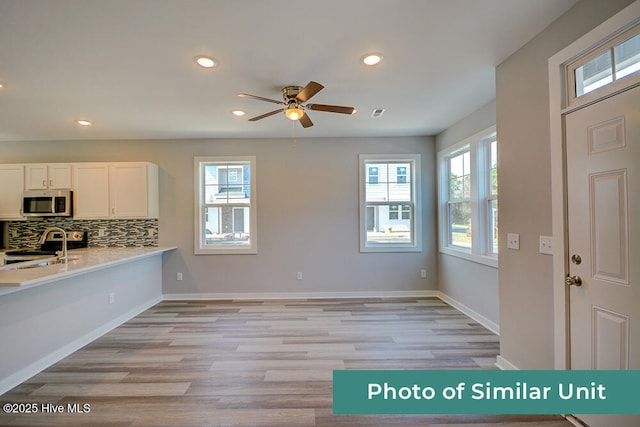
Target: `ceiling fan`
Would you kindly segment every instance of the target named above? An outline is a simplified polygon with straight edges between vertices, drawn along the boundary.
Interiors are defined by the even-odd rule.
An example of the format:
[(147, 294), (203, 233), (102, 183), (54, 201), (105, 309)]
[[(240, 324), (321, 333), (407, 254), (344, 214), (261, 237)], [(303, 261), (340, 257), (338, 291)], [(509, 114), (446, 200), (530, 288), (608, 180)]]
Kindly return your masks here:
[(356, 112), (354, 107), (319, 104), (305, 104), (308, 100), (324, 88), (324, 86), (311, 80), (305, 87), (297, 86), (290, 86), (284, 87), (281, 91), (283, 101), (271, 99), (245, 93), (239, 93), (238, 96), (242, 97), (246, 97), (282, 105), (285, 107), (254, 117), (249, 119), (249, 121), (256, 121), (276, 114), (283, 111), (288, 119), (295, 121), (299, 121), (305, 129), (314, 125), (305, 110), (310, 110), (346, 114), (352, 114)]

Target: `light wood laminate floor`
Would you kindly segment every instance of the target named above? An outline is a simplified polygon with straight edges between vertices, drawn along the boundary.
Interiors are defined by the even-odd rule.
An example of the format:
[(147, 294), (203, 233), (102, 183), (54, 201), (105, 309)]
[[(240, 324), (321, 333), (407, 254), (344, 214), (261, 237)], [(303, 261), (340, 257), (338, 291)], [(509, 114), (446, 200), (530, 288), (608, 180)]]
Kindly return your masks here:
[[(402, 299), (371, 299), (271, 301), (218, 301), (162, 302), (0, 397), (0, 403), (35, 403), (40, 409), (38, 414), (10, 415), (0, 413), (0, 425), (43, 426), (353, 426), (432, 426), (445, 425), (490, 426), (570, 426), (561, 416), (478, 415), (332, 415), (332, 370), (337, 369), (493, 369), (499, 349), (498, 337), (450, 306), (437, 299)], [(41, 413), (43, 409), (50, 411), (62, 404), (64, 414)], [(69, 414), (69, 406), (91, 412)]]

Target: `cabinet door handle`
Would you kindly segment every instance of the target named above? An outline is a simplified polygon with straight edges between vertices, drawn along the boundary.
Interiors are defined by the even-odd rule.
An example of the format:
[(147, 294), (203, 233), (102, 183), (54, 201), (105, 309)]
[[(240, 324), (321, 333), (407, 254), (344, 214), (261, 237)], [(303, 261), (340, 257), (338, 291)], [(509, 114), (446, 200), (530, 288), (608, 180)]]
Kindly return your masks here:
[(49, 185), (52, 186), (53, 186), (53, 179), (50, 179), (49, 181)]
[(42, 186), (46, 188), (47, 184), (46, 186), (46, 180), (41, 181), (43, 182)]

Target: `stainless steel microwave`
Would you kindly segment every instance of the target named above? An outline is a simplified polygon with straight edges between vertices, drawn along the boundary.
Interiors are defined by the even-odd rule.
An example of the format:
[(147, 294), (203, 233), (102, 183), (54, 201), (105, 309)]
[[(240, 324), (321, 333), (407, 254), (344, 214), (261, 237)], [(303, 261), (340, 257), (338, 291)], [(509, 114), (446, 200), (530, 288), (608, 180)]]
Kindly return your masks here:
[(72, 216), (72, 191), (68, 190), (40, 190), (38, 191), (27, 191), (23, 193), (22, 202), (22, 215), (26, 217), (53, 217), (57, 216), (64, 217), (68, 217)]

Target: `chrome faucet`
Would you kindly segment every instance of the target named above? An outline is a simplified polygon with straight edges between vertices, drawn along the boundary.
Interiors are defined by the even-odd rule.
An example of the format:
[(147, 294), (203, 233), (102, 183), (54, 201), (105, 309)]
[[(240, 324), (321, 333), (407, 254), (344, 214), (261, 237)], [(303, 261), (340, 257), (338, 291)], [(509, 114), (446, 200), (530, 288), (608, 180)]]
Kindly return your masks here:
[(63, 238), (62, 247), (62, 251), (56, 251), (56, 255), (58, 258), (58, 260), (63, 260), (66, 264), (67, 260), (67, 235), (65, 230), (59, 227), (48, 227), (42, 234), (38, 242), (41, 246), (45, 242), (47, 237), (50, 232), (54, 231), (58, 231), (62, 233), (62, 240)]

